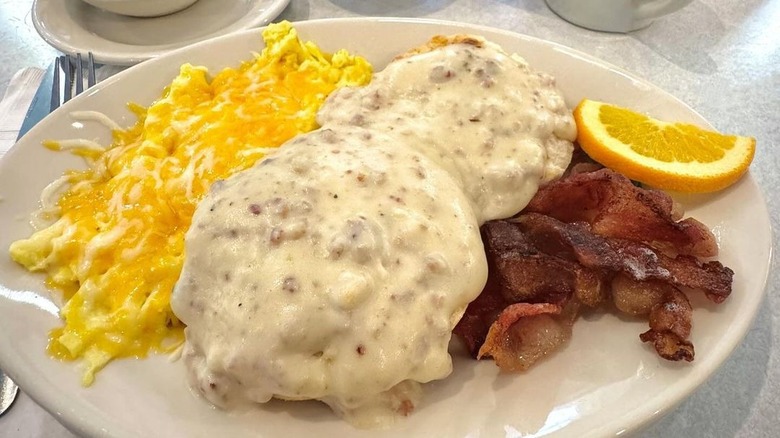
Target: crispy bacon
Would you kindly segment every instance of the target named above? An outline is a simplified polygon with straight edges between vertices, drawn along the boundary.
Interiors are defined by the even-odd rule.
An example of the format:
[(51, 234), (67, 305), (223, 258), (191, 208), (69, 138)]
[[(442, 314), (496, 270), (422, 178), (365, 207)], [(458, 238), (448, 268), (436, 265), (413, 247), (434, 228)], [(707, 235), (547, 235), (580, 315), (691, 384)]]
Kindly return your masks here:
[(577, 301), (594, 308), (608, 298), (609, 280), (600, 273), (584, 268), (575, 262), (545, 254), (532, 245), (517, 225), (502, 221), (490, 221), (481, 228), (483, 242), (486, 250), (489, 272), (487, 283), (481, 294), (470, 304), (454, 331), (464, 342), (471, 355), (476, 358), (492, 326), (505, 309), (516, 303), (534, 303), (549, 304), (561, 308), (575, 297)]
[(564, 342), (570, 338), (571, 325), (562, 323), (556, 320), (554, 316), (560, 315), (563, 310), (561, 306), (545, 303), (530, 304), (525, 302), (510, 305), (502, 311), (495, 322), (491, 325), (485, 341), (478, 352), (477, 359), (487, 356), (491, 357), (502, 370), (513, 371), (523, 371), (561, 346)]
[(622, 312), (635, 316), (649, 316), (650, 330), (640, 335), (640, 339), (644, 342), (651, 342), (660, 356), (666, 359), (676, 361), (683, 360), (692, 361), (694, 357), (694, 349), (692, 343), (687, 340), (690, 335), (692, 323), (692, 307), (687, 297), (679, 289), (665, 282), (651, 280), (647, 281), (637, 281), (624, 274), (618, 274), (612, 282), (612, 293), (615, 306)]
[(483, 242), (487, 248), (489, 272), (495, 273), (492, 279), (489, 275), (490, 286), (496, 288), (508, 303), (540, 303), (564, 304), (570, 298), (574, 290), (577, 265), (571, 261), (551, 256), (540, 251), (530, 242), (519, 228), (503, 221), (495, 221), (482, 228)]
[(697, 220), (690, 218), (677, 222), (673, 201), (668, 195), (660, 191), (643, 189), (633, 185), (629, 179), (607, 168), (591, 172), (574, 172), (568, 177), (551, 183), (541, 188), (524, 211), (545, 214), (567, 223), (586, 222), (590, 224), (592, 231), (598, 235), (643, 242), (664, 251), (701, 257), (712, 257), (717, 255), (717, 242), (709, 229)]
[(662, 280), (678, 286), (702, 290), (710, 300), (720, 304), (731, 292), (733, 271), (716, 261), (702, 262), (695, 257), (684, 255), (670, 257), (642, 243), (621, 239), (602, 237), (591, 232), (585, 224), (577, 223), (565, 223), (551, 217), (534, 213), (528, 213), (511, 220), (525, 233), (526, 239), (542, 251), (559, 257), (576, 261), (586, 268), (597, 270), (606, 270), (625, 273), (637, 280)]
[(593, 170), (594, 164), (582, 160), (571, 168), (566, 177), (541, 189), (523, 213), (509, 220), (488, 222), (481, 228), (489, 266), (488, 284), (478, 298), (470, 304), (454, 332), (463, 339), (474, 358), (492, 357), (500, 368), (511, 371), (524, 370), (563, 345), (571, 335), (571, 327), (582, 306), (595, 307), (611, 301), (620, 312), (648, 319), (650, 329), (640, 335), (641, 341), (651, 343), (661, 357), (671, 360), (694, 360), (694, 348), (689, 339), (692, 322), (692, 307), (682, 289), (699, 289), (712, 301), (719, 304), (731, 294), (733, 271), (716, 261), (701, 261), (696, 257), (709, 257), (718, 253), (715, 239), (706, 227), (694, 219), (678, 220), (681, 215), (669, 196), (663, 193), (634, 187), (628, 179), (607, 169)]

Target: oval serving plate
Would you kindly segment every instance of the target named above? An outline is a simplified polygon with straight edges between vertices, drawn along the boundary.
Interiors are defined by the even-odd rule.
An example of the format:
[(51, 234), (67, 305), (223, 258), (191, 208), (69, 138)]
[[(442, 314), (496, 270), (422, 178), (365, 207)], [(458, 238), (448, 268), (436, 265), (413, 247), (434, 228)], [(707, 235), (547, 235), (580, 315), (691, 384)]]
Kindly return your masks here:
[[(637, 338), (647, 323), (624, 320), (609, 314), (592, 315), (576, 322), (572, 341), (562, 350), (524, 374), (502, 375), (491, 361), (474, 362), (453, 342), (454, 372), (449, 378), (426, 385), (424, 401), (412, 415), (386, 431), (359, 431), (334, 416), (327, 407), (315, 402), (273, 402), (247, 413), (224, 413), (194, 395), (187, 386), (182, 363), (162, 357), (114, 362), (99, 374), (93, 387), (83, 388), (75, 365), (51, 360), (45, 353), (48, 330), (58, 324), (56, 304), (43, 285), (43, 276), (29, 274), (6, 256), (0, 257), (0, 364), (26, 392), (74, 432), (89, 436), (139, 437), (152, 436), (198, 436), (265, 437), (318, 435), (322, 437), (449, 436), (611, 436), (635, 429), (658, 417), (685, 398), (717, 369), (743, 338), (763, 297), (771, 250), (769, 220), (766, 206), (755, 180), (749, 174), (732, 187), (717, 194), (680, 198), (689, 213), (713, 228), (721, 246), (720, 260), (736, 272), (733, 295), (718, 307), (695, 298), (693, 340), (698, 355), (692, 364), (666, 363)], [(76, 123), (67, 115), (73, 110), (99, 110), (125, 126), (135, 121), (125, 104), (130, 101), (147, 105), (157, 98), (184, 62), (205, 65), (212, 71), (237, 64), (262, 48), (259, 29), (202, 42), (141, 64), (111, 78), (75, 98), (38, 124), (0, 162), (0, 246), (5, 252), (11, 242), (30, 234), (29, 215), (37, 208), (40, 191), (66, 169), (80, 167), (81, 162), (65, 153), (52, 152), (40, 146), (43, 139), (90, 138), (107, 144), (110, 134), (98, 124)], [(469, 33), (481, 35), (526, 58), (535, 69), (552, 73), (571, 107), (584, 97), (602, 100), (648, 112), (654, 116), (710, 126), (701, 116), (666, 92), (626, 72), (583, 53), (542, 40), (490, 28), (436, 21), (361, 18), (312, 21), (295, 24), (302, 38), (313, 40), (328, 52), (344, 47), (369, 59), (379, 70), (395, 55), (424, 42), (436, 34)]]

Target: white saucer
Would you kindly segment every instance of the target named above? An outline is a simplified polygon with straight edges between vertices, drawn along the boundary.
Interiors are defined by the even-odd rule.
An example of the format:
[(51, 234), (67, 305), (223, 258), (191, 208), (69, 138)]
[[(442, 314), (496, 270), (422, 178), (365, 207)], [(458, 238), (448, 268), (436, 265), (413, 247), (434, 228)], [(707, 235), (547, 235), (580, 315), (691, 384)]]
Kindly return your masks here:
[(32, 9), (32, 18), (34, 26), (43, 39), (63, 53), (92, 52), (97, 62), (118, 65), (131, 65), (198, 41), (244, 29), (261, 26), (268, 23), (280, 14), (291, 0), (250, 0), (246, 1), (200, 0), (190, 7), (177, 13), (155, 18), (137, 18), (113, 14), (96, 8), (80, 0), (35, 0)]

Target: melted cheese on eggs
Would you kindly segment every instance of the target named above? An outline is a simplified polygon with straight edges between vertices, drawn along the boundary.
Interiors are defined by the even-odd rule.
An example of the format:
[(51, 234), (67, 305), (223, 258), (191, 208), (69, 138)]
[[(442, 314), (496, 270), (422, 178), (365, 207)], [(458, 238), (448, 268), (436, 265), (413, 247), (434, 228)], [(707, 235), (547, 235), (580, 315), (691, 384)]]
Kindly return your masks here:
[(337, 87), (363, 85), (370, 80), (372, 70), (367, 61), (341, 50), (331, 56), (323, 53), (312, 42), (301, 42), (289, 22), (269, 26), (262, 34), (267, 46), (254, 60), (220, 72), (210, 79), (206, 68), (185, 64), (159, 100), (146, 109), (136, 105), (129, 106), (138, 117), (136, 125), (126, 130), (113, 130), (113, 143), (108, 149), (83, 140), (46, 143), (51, 149), (67, 149), (87, 159), (88, 169), (69, 171), (63, 177), (67, 187), (56, 204), (43, 199), (43, 205), (55, 204), (54, 223), (27, 238), (13, 243), (10, 248), (12, 258), (30, 270), (46, 272), (48, 286), (64, 291), (63, 326), (51, 331), (49, 352), (56, 357), (69, 360), (84, 359), (83, 384), (92, 384), (95, 372), (117, 357), (143, 357), (150, 351), (173, 351), (183, 342), (183, 325), (170, 309), (170, 294), (182, 268), (184, 234), (188, 229), (196, 206), (213, 182), (250, 167), (268, 152), (293, 137), (316, 128), (315, 114), (326, 97)]

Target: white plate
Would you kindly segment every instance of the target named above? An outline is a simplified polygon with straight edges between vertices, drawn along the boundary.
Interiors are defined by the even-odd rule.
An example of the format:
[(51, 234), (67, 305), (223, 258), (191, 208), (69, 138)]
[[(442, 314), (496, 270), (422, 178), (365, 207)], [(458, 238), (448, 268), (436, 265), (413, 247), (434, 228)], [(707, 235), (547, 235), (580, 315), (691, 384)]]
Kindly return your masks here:
[(80, 0), (34, 0), (32, 12), (33, 24), (43, 39), (64, 53), (93, 52), (97, 62), (118, 65), (132, 65), (193, 43), (226, 34), (267, 24), (282, 12), (290, 0), (200, 0), (188, 8), (176, 13), (160, 17), (148, 18), (137, 18), (110, 13), (94, 7)]
[[(692, 337), (697, 353), (695, 363), (666, 363), (637, 338), (647, 324), (604, 314), (578, 320), (569, 346), (523, 375), (500, 375), (492, 361), (475, 362), (454, 347), (454, 375), (426, 386), (424, 402), (413, 415), (382, 434), (356, 431), (330, 413), (326, 407), (314, 402), (275, 402), (246, 414), (228, 414), (214, 409), (188, 391), (181, 364), (162, 357), (114, 362), (100, 373), (93, 388), (79, 387), (79, 374), (73, 365), (52, 360), (44, 354), (48, 329), (58, 324), (55, 307), (42, 284), (42, 276), (30, 275), (4, 255), (0, 260), (0, 357), (3, 367), (26, 392), (72, 430), (90, 436), (144, 437), (279, 436), (469, 436), (473, 437), (561, 435), (587, 437), (610, 436), (638, 428), (676, 405), (711, 375), (743, 338), (762, 299), (769, 266), (771, 239), (767, 209), (754, 179), (749, 174), (732, 187), (718, 194), (683, 198), (689, 212), (713, 228), (721, 246), (721, 260), (736, 271), (733, 295), (717, 307), (696, 296)], [(31, 233), (26, 218), (36, 208), (39, 191), (65, 169), (79, 166), (79, 160), (49, 151), (39, 145), (46, 138), (84, 137), (107, 141), (110, 134), (97, 125), (73, 123), (67, 114), (74, 110), (100, 110), (126, 126), (134, 121), (124, 104), (129, 101), (149, 104), (177, 72), (181, 63), (204, 64), (213, 71), (248, 58), (261, 47), (259, 31), (254, 30), (201, 43), (134, 67), (102, 83), (60, 108), (29, 132), (0, 162), (0, 246), (5, 252), (11, 242)], [(554, 74), (570, 106), (584, 97), (606, 100), (668, 118), (710, 126), (699, 115), (669, 94), (632, 75), (582, 53), (541, 40), (489, 28), (450, 23), (388, 19), (346, 19), (297, 23), (301, 37), (313, 40), (329, 51), (344, 47), (365, 56), (379, 69), (396, 54), (421, 43), (436, 33), (479, 33), (524, 56), (535, 68)]]

